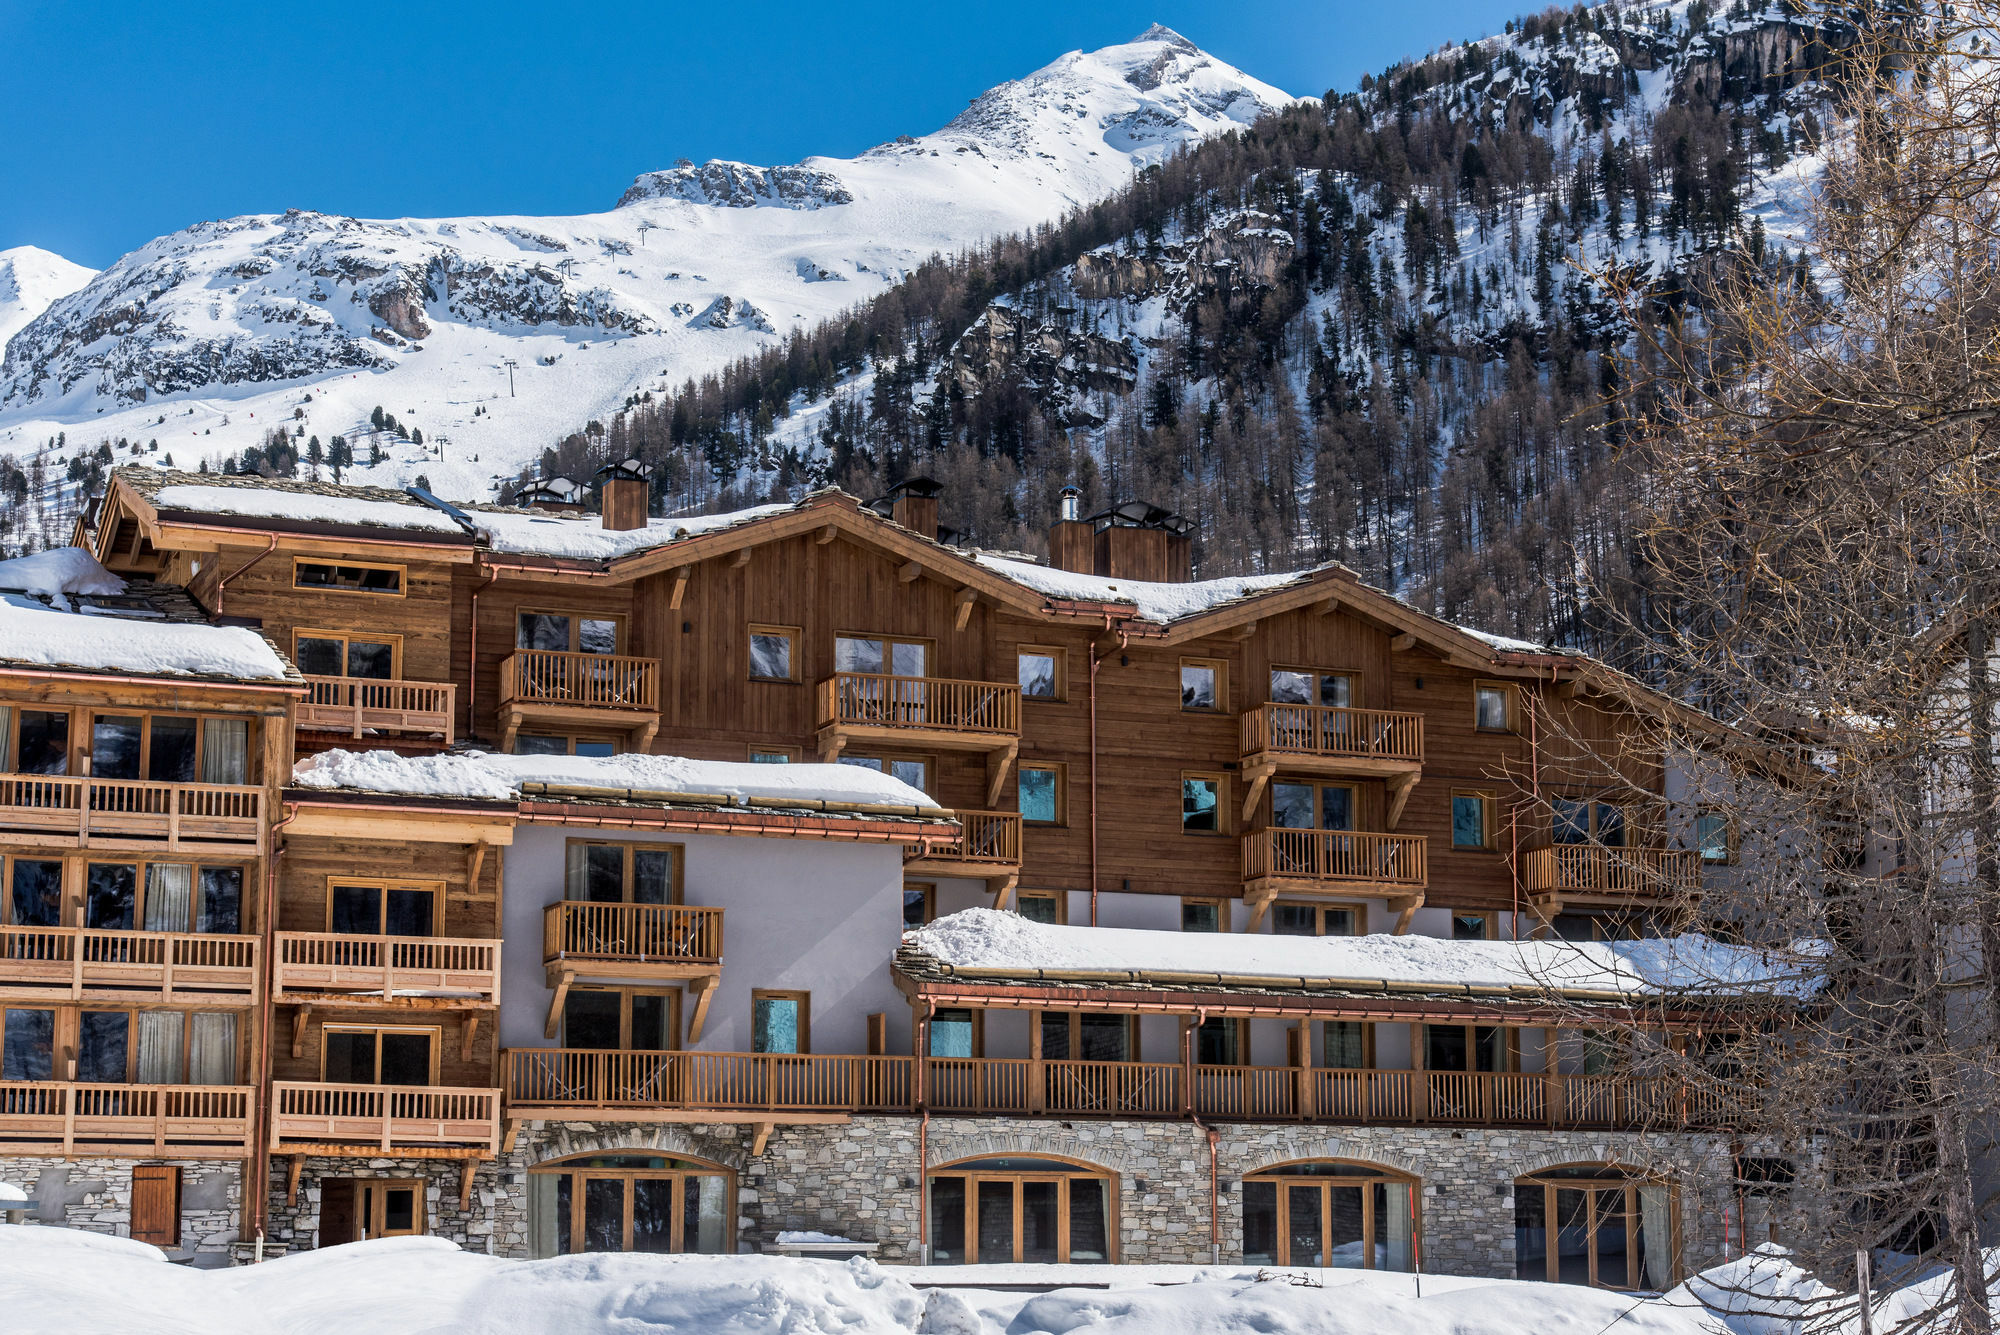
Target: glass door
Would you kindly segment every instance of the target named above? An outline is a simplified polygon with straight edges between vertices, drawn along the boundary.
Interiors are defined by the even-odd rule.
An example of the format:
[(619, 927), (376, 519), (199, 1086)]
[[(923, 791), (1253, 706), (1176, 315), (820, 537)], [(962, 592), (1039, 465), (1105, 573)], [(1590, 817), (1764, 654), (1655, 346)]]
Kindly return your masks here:
[(559, 1254), (595, 1252), (684, 1253), (718, 1254), (730, 1250), (730, 1183), (726, 1173), (705, 1170), (694, 1162), (634, 1156), (608, 1156), (575, 1166), (536, 1171), (537, 1178), (554, 1177), (554, 1193), (534, 1193), (538, 1201), (552, 1199), (555, 1251)]

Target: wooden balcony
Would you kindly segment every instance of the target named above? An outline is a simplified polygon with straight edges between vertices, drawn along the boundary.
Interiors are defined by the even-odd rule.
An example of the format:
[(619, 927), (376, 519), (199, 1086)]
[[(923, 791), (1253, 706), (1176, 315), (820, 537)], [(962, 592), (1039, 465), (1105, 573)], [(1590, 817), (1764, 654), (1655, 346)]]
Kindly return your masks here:
[(492, 1006), (498, 1002), (502, 942), (491, 939), (480, 939), (283, 932), (277, 934), (273, 997), (280, 1002), (338, 1001), (343, 1004), (371, 1001)]
[(1294, 704), (1267, 703), (1240, 716), (1242, 771), (1247, 781), (1241, 820), (1248, 826), (1270, 780), (1279, 773), (1316, 777), (1380, 778), (1386, 781), (1388, 796), (1385, 827), (1394, 831), (1424, 762), (1424, 717), (1419, 713)]
[(110, 930), (86, 928), (0, 926), (0, 998), (30, 1000), (155, 1001), (244, 1006), (255, 1001), (258, 976), (258, 940), (255, 936)]
[(0, 1153), (15, 1155), (89, 1156), (118, 1155), (188, 1158), (242, 1158), (252, 1151), (254, 1088), (241, 1086), (205, 1086), (102, 1084), (68, 1081), (0, 1081)]
[(278, 1081), (271, 1085), (270, 1150), (281, 1153), (399, 1153), (420, 1157), (428, 1154), (477, 1152), (486, 1156), (498, 1152), (501, 1090), (438, 1086), (390, 1086)]
[(1635, 905), (1664, 904), (1701, 887), (1701, 864), (1698, 850), (1638, 847), (1618, 848), (1592, 844), (1568, 844), (1531, 849), (1523, 855), (1521, 871), (1523, 889), (1531, 906), (1543, 917), (1551, 917), (1568, 905)]
[(1276, 895), (1359, 895), (1384, 897), (1407, 915), (1421, 905), (1427, 883), (1426, 837), (1372, 832), (1270, 828), (1249, 832), (1242, 839), (1245, 900), (1253, 909), (1253, 931)]
[(0, 831), (12, 842), (52, 847), (260, 855), (264, 848), (263, 789), (254, 786), (176, 783), (43, 775), (0, 775)]
[(1018, 752), (1021, 721), (1021, 697), (1019, 685), (927, 677), (841, 672), (819, 682), (817, 703), (818, 741), (821, 760), (832, 762), (852, 743), (895, 748), (911, 747), (983, 752), (988, 755), (988, 807), (997, 806), (1007, 773)]
[[(1219, 1120), (1403, 1126), (1442, 1125), (1574, 1129), (1630, 1129), (1728, 1125), (1729, 1113), (1720, 1100), (1676, 1082), (1561, 1074), (1360, 1070), (998, 1058), (930, 1058), (923, 1073), (923, 1104), (936, 1114), (1181, 1120), (1191, 1113)], [(569, 1050), (507, 1049), (503, 1075), (509, 1118), (550, 1118), (597, 1111), (624, 1120), (682, 1120), (705, 1111), (777, 1115), (918, 1111), (917, 1060), (911, 1057)]]
[(677, 980), (686, 982), (693, 1004), (688, 1017), (688, 1042), (698, 1041), (719, 979), (723, 949), (723, 910), (719, 908), (561, 900), (544, 909), (544, 963), (552, 999), (545, 1023), (545, 1037), (555, 1037), (568, 990), (578, 979)]
[(511, 751), (516, 735), (526, 725), (623, 731), (631, 737), (633, 749), (643, 750), (659, 727), (659, 664), (653, 658), (545, 650), (518, 650), (501, 662), (499, 722), (503, 751)]
[(368, 732), (440, 736), (447, 747), (453, 740), (456, 688), (454, 683), (316, 676), (306, 676), (309, 693), (294, 713), (296, 730), (334, 731), (360, 740)]
[(1009, 884), (1019, 877), (1022, 853), (1022, 819), (1018, 813), (960, 809), (953, 814), (961, 825), (958, 838), (911, 850), (904, 863), (905, 873), (985, 879), (990, 887)]

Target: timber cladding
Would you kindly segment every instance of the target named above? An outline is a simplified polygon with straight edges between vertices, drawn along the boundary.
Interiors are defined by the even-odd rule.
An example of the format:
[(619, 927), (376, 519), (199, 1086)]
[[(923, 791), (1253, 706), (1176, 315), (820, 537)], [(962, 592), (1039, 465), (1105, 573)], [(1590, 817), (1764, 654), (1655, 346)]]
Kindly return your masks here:
[[(288, 836), (279, 874), (277, 932), (326, 932), (328, 928), (329, 888), (336, 883), (386, 883), (442, 887), (434, 935), (489, 940), (500, 936), (498, 889), (502, 853), (492, 849), (481, 861), (478, 887), (468, 886), (469, 858), (466, 845), (355, 837)], [(550, 888), (550, 898), (560, 898), (560, 886)]]
[[(229, 580), (222, 602), (226, 614), (261, 619), (263, 632), (289, 656), (294, 655), (297, 632), (316, 630), (392, 636), (400, 646), (398, 676), (410, 680), (445, 681), (453, 678), (451, 613), (455, 597), (453, 566), (400, 555), (390, 558), (372, 554), (365, 563), (370, 568), (392, 568), (400, 573), (400, 592), (394, 595), (336, 588), (300, 587), (296, 581), (296, 562), (334, 562), (337, 558), (294, 552), (284, 544), (263, 560), (260, 553), (234, 549), (218, 556)], [(205, 566), (219, 559), (210, 554)]]

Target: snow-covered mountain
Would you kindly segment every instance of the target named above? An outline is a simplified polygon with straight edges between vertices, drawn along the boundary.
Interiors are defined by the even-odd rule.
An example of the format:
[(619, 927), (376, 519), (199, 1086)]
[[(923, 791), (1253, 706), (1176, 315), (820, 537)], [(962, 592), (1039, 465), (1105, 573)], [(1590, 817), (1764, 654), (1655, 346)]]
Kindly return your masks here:
[(80, 289), (94, 276), (95, 271), (72, 262), (52, 252), (32, 246), (0, 250), (0, 351), (4, 349), (11, 337), (42, 313), (51, 303)]
[(1130, 43), (1063, 57), (1035, 73), (987, 92), (935, 134), (897, 139), (851, 159), (811, 158), (789, 167), (686, 163), (640, 176), (611, 211), (587, 216), (364, 220), (300, 211), (205, 222), (148, 243), (35, 315), (8, 344), (0, 370), (0, 452), (22, 454), (65, 432), (71, 449), (118, 438), (171, 455), (181, 465), (240, 451), (281, 423), (322, 438), (363, 434), (377, 405), (427, 442), (383, 438), (386, 460), (363, 476), (389, 484), (424, 474), (441, 494), (476, 498), (583, 419), (609, 415), (634, 396), (716, 370), (791, 328), (816, 323), (884, 290), (925, 257), (1033, 226), (1110, 193), (1182, 145), (1243, 125), (1293, 99), (1156, 26)]

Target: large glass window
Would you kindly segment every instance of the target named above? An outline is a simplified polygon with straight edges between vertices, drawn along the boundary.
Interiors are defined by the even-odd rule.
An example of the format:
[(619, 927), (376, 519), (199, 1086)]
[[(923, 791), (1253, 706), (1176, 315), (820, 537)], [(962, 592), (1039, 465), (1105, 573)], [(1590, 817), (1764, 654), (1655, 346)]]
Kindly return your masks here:
[(1493, 845), (1492, 810), (1493, 800), (1488, 794), (1459, 792), (1452, 795), (1452, 843), (1455, 848), (1489, 848)]
[(198, 782), (239, 784), (247, 781), (248, 720), (168, 715), (100, 715), (92, 718), (91, 775), (97, 778), (182, 783)]
[(9, 861), (8, 893), (3, 920), (12, 925), (28, 927), (61, 927), (62, 867), (61, 861), (17, 858)]
[(1625, 1289), (1665, 1290), (1678, 1281), (1675, 1199), (1670, 1183), (1604, 1163), (1542, 1170), (1516, 1180), (1514, 1189), (1517, 1278)]
[(974, 1012), (970, 1009), (952, 1008), (937, 1010), (928, 1023), (929, 1056), (944, 1058), (971, 1058), (977, 1056), (977, 1024)]
[(54, 1054), (55, 1011), (47, 1009), (9, 1008), (0, 1011), (0, 1079), (12, 1081), (47, 1081), (53, 1078)]
[(645, 1052), (669, 1050), (676, 1046), (678, 1026), (674, 1011), (674, 994), (654, 988), (572, 988), (565, 997), (562, 1025), (562, 1045), (567, 1048)]
[[(70, 715), (66, 712), (27, 710), (19, 710), (16, 771), (25, 774), (60, 775), (68, 773)], [(5, 759), (4, 752), (0, 752), (0, 761)]]
[(376, 936), (402, 936), (425, 937), (434, 935), (439, 901), (444, 887), (436, 882), (349, 881), (335, 879), (329, 885), (329, 930), (336, 933)]
[(572, 901), (672, 905), (681, 903), (681, 845), (665, 843), (622, 843), (575, 840), (568, 843), (565, 898)]
[(1354, 830), (1356, 815), (1356, 790), (1352, 785), (1294, 781), (1272, 782), (1272, 825), (1279, 828), (1302, 829)]
[(327, 1026), (324, 1031), (324, 1078), (327, 1082), (378, 1085), (427, 1086), (434, 1082), (433, 1058), (439, 1036), (435, 1029), (377, 1029)]
[(696, 1160), (636, 1155), (591, 1156), (538, 1166), (529, 1173), (531, 1249), (538, 1257), (594, 1252), (615, 1252), (727, 1254), (734, 1251), (735, 1186), (732, 1174), (722, 1167)]
[(988, 1158), (940, 1168), (929, 1177), (931, 1231), (930, 1256), (931, 1264), (1062, 1263), (1103, 1263), (1115, 1260), (1111, 1176), (1107, 1173), (1056, 1160), (1025, 1158)]
[(1627, 825), (1624, 809), (1615, 804), (1557, 797), (1551, 800), (1551, 830), (1553, 842), (1563, 845), (1597, 844), (1608, 847), (1622, 847), (1626, 845)]
[(1244, 1263), (1325, 1268), (1357, 1268), (1404, 1272), (1413, 1271), (1419, 1230), (1421, 1192), (1416, 1180), (1358, 1164), (1328, 1161), (1285, 1164), (1246, 1175), (1243, 1181)]
[(1281, 704), (1314, 705), (1343, 708), (1350, 707), (1352, 698), (1352, 677), (1346, 674), (1328, 673), (1297, 669), (1272, 669), (1270, 676), (1270, 701)]
[(767, 626), (751, 626), (749, 634), (749, 675), (752, 679), (770, 681), (797, 681), (798, 666), (797, 643), (800, 632), (794, 628)]
[(403, 591), (403, 571), (402, 567), (298, 560), (295, 564), (295, 586), (300, 589), (345, 591), (392, 595), (400, 595)]
[(884, 758), (842, 754), (837, 763), (869, 769), (886, 774), (920, 791), (929, 792), (931, 767), (927, 760), (907, 758)]
[(342, 631), (297, 631), (294, 640), (296, 661), (302, 673), (309, 675), (381, 680), (395, 678), (399, 664), (400, 640), (385, 636), (352, 636)]
[(837, 672), (920, 677), (927, 675), (928, 645), (923, 642), (882, 637), (860, 637), (838, 636), (835, 642), (835, 667)]
[(615, 618), (537, 611), (522, 611), (517, 614), (517, 632), (516, 645), (517, 649), (608, 655), (618, 653), (619, 623)]

